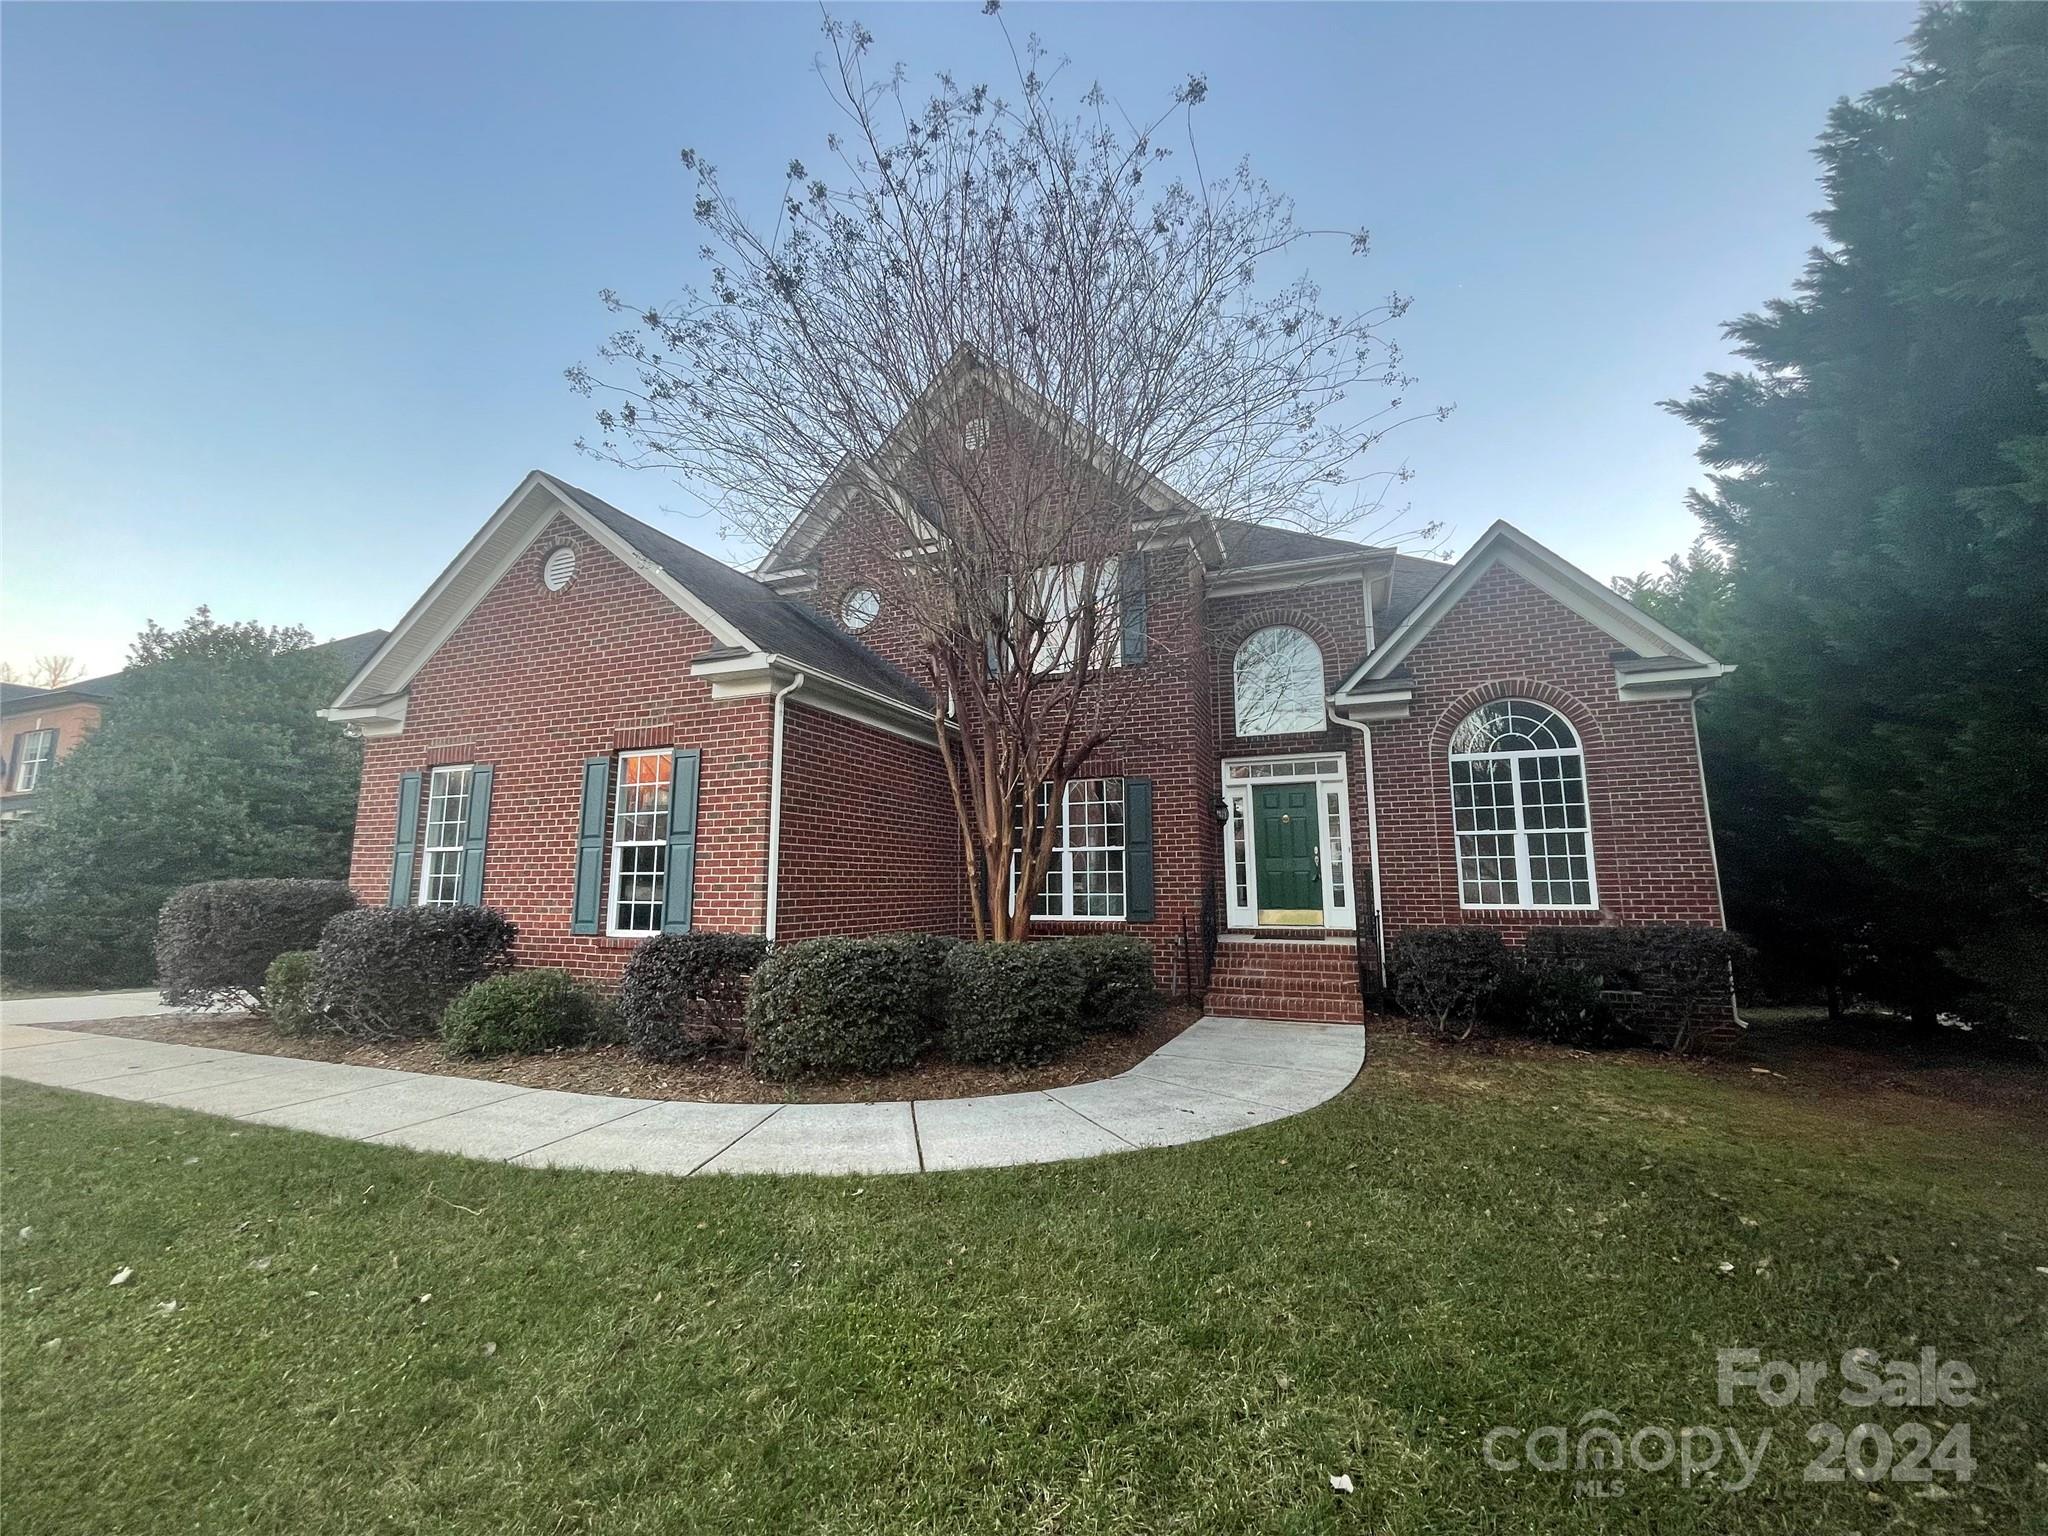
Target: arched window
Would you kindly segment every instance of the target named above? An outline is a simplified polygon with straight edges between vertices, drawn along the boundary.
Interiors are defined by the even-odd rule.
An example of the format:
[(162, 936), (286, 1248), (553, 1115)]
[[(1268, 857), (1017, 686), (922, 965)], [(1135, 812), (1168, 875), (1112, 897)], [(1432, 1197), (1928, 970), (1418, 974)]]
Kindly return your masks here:
[(1234, 664), (1234, 687), (1236, 734), (1243, 737), (1321, 730), (1325, 723), (1325, 693), (1321, 652), (1315, 642), (1300, 629), (1276, 625), (1256, 632), (1239, 647)]
[(1589, 908), (1596, 904), (1584, 766), (1579, 741), (1568, 722), (1555, 711), (1531, 701), (1510, 699), (1485, 704), (1461, 722), (1450, 741), (1450, 774), (1462, 905), (1468, 908)]

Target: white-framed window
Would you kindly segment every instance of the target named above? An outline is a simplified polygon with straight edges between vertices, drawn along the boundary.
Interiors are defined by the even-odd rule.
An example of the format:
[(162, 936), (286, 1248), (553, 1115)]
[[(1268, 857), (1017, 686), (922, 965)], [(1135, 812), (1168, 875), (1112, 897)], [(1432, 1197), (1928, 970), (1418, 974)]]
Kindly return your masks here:
[(45, 728), (21, 733), (17, 738), (16, 750), (17, 758), (14, 787), (16, 791), (25, 793), (35, 790), (45, 769), (55, 757), (57, 730)]
[(612, 866), (608, 911), (608, 932), (613, 936), (637, 936), (661, 933), (664, 921), (673, 765), (672, 751), (665, 749), (625, 752), (619, 755), (613, 831)]
[[(1038, 675), (1053, 675), (1073, 670), (1080, 654), (1082, 622), (1091, 605), (1087, 602), (1089, 565), (1072, 561), (1040, 568), (1032, 575), (1027, 618), (1043, 625), (1035, 669)], [(1112, 558), (1095, 563), (1092, 648), (1098, 665), (1120, 665), (1122, 653), (1119, 608), (1119, 562)]]
[(473, 769), (471, 765), (438, 766), (431, 770), (418, 897), (420, 906), (460, 904)]
[[(1121, 921), (1125, 915), (1125, 803), (1123, 778), (1072, 779), (1067, 786), (1045, 877), (1032, 902), (1032, 915), (1061, 920)], [(1050, 785), (1039, 790), (1039, 826), (1046, 825), (1051, 801)], [(1013, 858), (1012, 884), (1021, 863), (1021, 849)], [(1015, 827), (1021, 837), (1023, 820), (1020, 806)]]
[(879, 592), (871, 586), (855, 585), (844, 594), (841, 604), (841, 622), (849, 632), (858, 633), (866, 629), (880, 615), (881, 599)]
[(1486, 704), (1466, 718), (1451, 736), (1449, 764), (1461, 903), (1466, 908), (1591, 908), (1597, 905), (1584, 761), (1578, 738), (1567, 721), (1555, 711), (1531, 701), (1512, 699)]
[(1302, 630), (1289, 626), (1269, 626), (1249, 636), (1237, 650), (1233, 670), (1236, 735), (1247, 737), (1322, 730), (1326, 725), (1323, 657), (1315, 641)]

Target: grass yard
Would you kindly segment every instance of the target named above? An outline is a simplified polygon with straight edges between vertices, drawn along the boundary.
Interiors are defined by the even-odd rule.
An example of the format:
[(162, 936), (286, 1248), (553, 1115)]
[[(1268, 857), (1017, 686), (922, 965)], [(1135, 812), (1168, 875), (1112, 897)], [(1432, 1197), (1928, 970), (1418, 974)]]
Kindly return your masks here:
[[(1311, 1115), (1201, 1146), (1033, 1170), (864, 1180), (704, 1180), (526, 1171), (331, 1141), (10, 1083), (5, 1087), (0, 1429), (5, 1530), (27, 1532), (445, 1531), (1226, 1532), (2016, 1532), (2048, 1528), (2048, 1161), (2038, 1068), (1969, 1100), (1878, 1067), (1850, 1082), (1836, 1064), (1697, 1067), (1638, 1057), (1458, 1052), (1376, 1035), (1366, 1076)], [(1491, 1426), (1568, 1426), (1604, 1407), (1623, 1424), (1772, 1430), (1756, 1483), (1744, 1492), (1630, 1471), (1613, 1497), (1575, 1496), (1572, 1472), (1489, 1469), (1480, 1450)], [(1850, 1346), (1962, 1358), (1984, 1382), (1974, 1408), (1858, 1411), (1834, 1405), (1832, 1376), (1816, 1408), (1716, 1404), (1716, 1347), (1833, 1363)], [(1811, 1423), (1969, 1422), (1977, 1474), (1966, 1484), (1805, 1484)]]

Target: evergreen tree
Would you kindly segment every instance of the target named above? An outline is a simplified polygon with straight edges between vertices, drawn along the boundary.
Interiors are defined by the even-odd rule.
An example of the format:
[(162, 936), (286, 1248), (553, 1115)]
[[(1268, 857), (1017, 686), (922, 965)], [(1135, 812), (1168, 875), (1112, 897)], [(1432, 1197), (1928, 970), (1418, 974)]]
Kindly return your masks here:
[(346, 662), (330, 652), (312, 649), (305, 629), (217, 623), (204, 607), (175, 632), (152, 623), (131, 649), (131, 664), (97, 731), (50, 771), (34, 810), (0, 849), (0, 933), (9, 979), (65, 983), (140, 984), (152, 979), (154, 921), (163, 902), (183, 884), (214, 878), (282, 876), (341, 879), (347, 873), (361, 758), (360, 744), (314, 714), (345, 683)]
[(1918, 904), (1913, 919), (1928, 937), (1956, 944), (1962, 966), (1984, 980), (2017, 945), (2038, 953), (2048, 930), (2048, 834), (2040, 829), (2048, 779), (2039, 745), (2048, 733), (2048, 61), (2048, 7), (1965, 4), (1928, 9), (1913, 32), (1910, 61), (1893, 83), (1836, 107), (1819, 147), (1829, 205), (1818, 217), (1829, 243), (1812, 253), (1795, 295), (1728, 327), (1750, 372), (1714, 375), (1671, 409), (1700, 430), (1710, 483), (1692, 505), (1731, 562), (1727, 657), (1742, 665), (1739, 690), (1762, 763), (1812, 806), (1810, 824)]

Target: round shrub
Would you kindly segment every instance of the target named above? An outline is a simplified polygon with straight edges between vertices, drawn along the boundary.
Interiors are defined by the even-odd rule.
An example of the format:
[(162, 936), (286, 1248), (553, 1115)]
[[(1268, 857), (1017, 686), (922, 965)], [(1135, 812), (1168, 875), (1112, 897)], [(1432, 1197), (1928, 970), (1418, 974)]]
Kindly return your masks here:
[(900, 939), (831, 938), (814, 939), (772, 949), (754, 974), (745, 1013), (751, 1067), (758, 1075), (774, 1080), (849, 1073), (877, 1074), (912, 1064), (931, 1039), (932, 980), (912, 959), (913, 949)]
[(1431, 1025), (1440, 1038), (1465, 1039), (1490, 1008), (1510, 965), (1500, 931), (1486, 927), (1456, 926), (1413, 930), (1396, 940), (1389, 957), (1389, 978), (1394, 999), (1406, 1014)]
[(738, 1054), (746, 1045), (745, 1011), (749, 979), (767, 952), (766, 941), (758, 936), (696, 933), (658, 936), (639, 947), (625, 966), (617, 1005), (627, 1043), (639, 1054), (654, 1060), (682, 1060), (713, 1054)]
[(273, 1029), (282, 1035), (297, 1036), (312, 1033), (318, 1021), (314, 1010), (313, 993), (317, 969), (317, 954), (311, 950), (286, 951), (272, 961), (265, 974), (261, 991), (261, 1006)]
[(1083, 1036), (1080, 1015), (1086, 991), (1081, 965), (1071, 946), (1055, 941), (959, 944), (947, 955), (945, 1051), (956, 1062), (984, 1065), (1035, 1065), (1051, 1061), (1073, 1049)]
[(596, 996), (565, 970), (538, 967), (492, 976), (471, 986), (449, 1005), (440, 1019), (440, 1034), (446, 1047), (453, 1055), (474, 1057), (533, 1052), (588, 1042), (599, 1030), (602, 1006)]
[(422, 1037), (433, 1033), (446, 1006), (473, 984), (507, 968), (516, 927), (496, 909), (464, 906), (361, 908), (334, 916), (320, 935), (314, 999), (317, 1014), (336, 1032), (367, 1038)]
[(1078, 1022), (1085, 1032), (1133, 1033), (1142, 1026), (1156, 1008), (1157, 998), (1149, 946), (1135, 938), (1119, 934), (1094, 937), (1074, 937), (1048, 941), (1068, 951), (1079, 971), (1084, 989)]
[(272, 962), (287, 951), (312, 949), (329, 919), (356, 906), (356, 899), (345, 882), (303, 879), (235, 879), (199, 883), (181, 888), (165, 903), (158, 917), (156, 940), (157, 971), (166, 1004), (196, 1008), (247, 1007), (255, 1001)]

